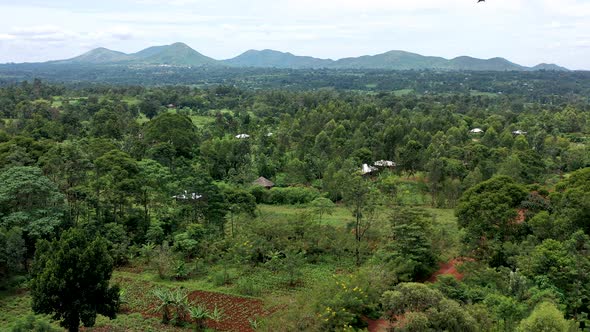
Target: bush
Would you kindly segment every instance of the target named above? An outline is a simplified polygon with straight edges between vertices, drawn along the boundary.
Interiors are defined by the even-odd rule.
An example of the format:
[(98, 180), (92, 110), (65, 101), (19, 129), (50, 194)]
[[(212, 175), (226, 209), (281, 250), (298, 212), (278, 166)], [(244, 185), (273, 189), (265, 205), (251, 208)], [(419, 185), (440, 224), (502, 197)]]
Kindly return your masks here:
[(42, 319), (34, 315), (29, 315), (20, 319), (13, 325), (10, 331), (13, 332), (57, 332), (61, 330), (53, 327), (46, 319)]
[(235, 278), (235, 274), (231, 271), (228, 269), (221, 269), (221, 270), (214, 272), (211, 277), (212, 282), (217, 286), (221, 286), (225, 285), (230, 284), (233, 279)]
[(270, 191), (267, 189), (261, 186), (252, 186), (250, 189), (250, 193), (254, 196), (257, 204), (265, 203), (268, 199)]
[(256, 297), (261, 296), (262, 292), (262, 285), (258, 282), (252, 278), (248, 277), (244, 277), (239, 279), (236, 283), (236, 290), (242, 295)]
[(151, 259), (151, 263), (153, 267), (157, 272), (159, 277), (162, 279), (167, 279), (171, 277), (173, 268), (174, 256), (167, 242), (163, 242), (165, 243), (155, 249), (155, 253)]
[(554, 304), (547, 302), (543, 302), (536, 307), (530, 315), (529, 317), (521, 321), (518, 327), (518, 331), (522, 332), (537, 331), (544, 331), (565, 332), (570, 330), (570, 324), (565, 319), (563, 314)]

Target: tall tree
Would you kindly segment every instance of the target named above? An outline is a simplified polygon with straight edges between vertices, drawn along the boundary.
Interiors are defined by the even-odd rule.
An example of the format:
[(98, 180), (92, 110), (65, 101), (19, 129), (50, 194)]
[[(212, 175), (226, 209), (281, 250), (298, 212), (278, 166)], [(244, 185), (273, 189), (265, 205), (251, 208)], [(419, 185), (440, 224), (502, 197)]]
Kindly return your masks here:
[(361, 246), (367, 232), (376, 220), (380, 194), (377, 189), (373, 187), (371, 183), (358, 174), (353, 174), (345, 184), (344, 201), (351, 211), (354, 218), (353, 227), (353, 231), (355, 238), (355, 260), (357, 265), (361, 265)]
[(101, 314), (110, 318), (115, 318), (120, 305), (119, 294), (119, 287), (109, 285), (113, 269), (113, 261), (108, 252), (106, 241), (99, 237), (91, 237), (83, 230), (73, 228), (64, 232), (59, 240), (47, 241), (42, 239), (38, 244), (33, 265), (31, 285), (32, 307), (35, 313), (53, 315), (53, 318), (60, 321), (60, 325), (71, 331), (78, 331), (81, 322), (88, 327), (94, 326), (97, 314)]
[(425, 211), (416, 209), (404, 208), (393, 211), (390, 220), (391, 228), (389, 238), (389, 242), (386, 246), (387, 259), (393, 267), (400, 280), (406, 281), (410, 281), (426, 277), (432, 272), (437, 262), (437, 256), (432, 247), (432, 216)]

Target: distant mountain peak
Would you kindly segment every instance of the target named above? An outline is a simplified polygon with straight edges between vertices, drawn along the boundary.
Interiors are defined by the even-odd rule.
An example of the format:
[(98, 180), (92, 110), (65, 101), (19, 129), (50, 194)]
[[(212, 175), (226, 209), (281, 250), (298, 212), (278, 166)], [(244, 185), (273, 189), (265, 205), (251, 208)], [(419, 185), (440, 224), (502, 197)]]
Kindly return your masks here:
[(537, 70), (556, 71), (568, 71), (570, 70), (566, 68), (555, 64), (542, 63), (530, 68), (533, 70)]
[(251, 49), (231, 59), (221, 61), (210, 58), (198, 52), (183, 42), (176, 42), (169, 45), (152, 46), (132, 54), (127, 54), (102, 47), (97, 48), (71, 59), (51, 62), (65, 64), (70, 63), (100, 65), (107, 64), (132, 65), (161, 65), (184, 66), (220, 66), (274, 68), (302, 69), (311, 68), (352, 69), (420, 70), (432, 69), (439, 70), (509, 71), (539, 70), (558, 71), (568, 70), (555, 64), (547, 64), (543, 63), (533, 67), (527, 67), (519, 65), (501, 57), (495, 57), (488, 59), (480, 59), (468, 56), (459, 56), (449, 60), (441, 57), (431, 56), (424, 56), (419, 54), (401, 50), (393, 50), (379, 54), (345, 58), (337, 60), (323, 59), (307, 56), (299, 56), (291, 53), (268, 49), (259, 50)]

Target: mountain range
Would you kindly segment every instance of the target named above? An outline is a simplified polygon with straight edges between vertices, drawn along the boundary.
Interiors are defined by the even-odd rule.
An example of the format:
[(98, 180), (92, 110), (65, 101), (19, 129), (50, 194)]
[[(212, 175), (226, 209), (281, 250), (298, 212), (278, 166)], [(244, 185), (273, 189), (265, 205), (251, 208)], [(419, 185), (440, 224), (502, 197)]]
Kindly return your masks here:
[(55, 64), (104, 65), (161, 65), (194, 67), (209, 66), (244, 67), (298, 69), (376, 69), (399, 70), (420, 70), (424, 69), (449, 70), (498, 71), (527, 71), (534, 70), (565, 71), (569, 70), (554, 64), (542, 64), (532, 67), (523, 66), (509, 61), (503, 58), (480, 59), (464, 56), (451, 59), (447, 59), (440, 57), (428, 56), (402, 51), (390, 51), (379, 55), (345, 58), (337, 60), (315, 58), (308, 56), (299, 56), (288, 53), (271, 50), (249, 50), (234, 58), (225, 60), (217, 60), (206, 56), (196, 51), (184, 43), (176, 43), (169, 45), (150, 47), (136, 53), (128, 54), (103, 48), (98, 48), (71, 59), (47, 62)]

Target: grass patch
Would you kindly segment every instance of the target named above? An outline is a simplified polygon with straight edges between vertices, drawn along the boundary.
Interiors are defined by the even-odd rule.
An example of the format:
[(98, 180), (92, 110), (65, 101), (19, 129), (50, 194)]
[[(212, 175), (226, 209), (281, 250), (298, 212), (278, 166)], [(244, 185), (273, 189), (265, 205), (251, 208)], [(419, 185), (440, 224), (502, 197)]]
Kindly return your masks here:
[[(308, 215), (313, 217), (314, 221), (319, 222), (317, 215), (313, 212), (312, 208), (305, 205), (273, 205), (259, 204), (258, 206), (260, 218), (267, 219), (281, 219), (288, 220), (301, 215)], [(339, 227), (343, 227), (354, 220), (349, 209), (342, 205), (336, 205), (334, 212), (330, 215), (324, 214), (322, 218), (322, 225), (329, 225)]]
[[(10, 328), (18, 321), (25, 318), (29, 315), (33, 315), (31, 304), (32, 299), (29, 293), (20, 291), (18, 292), (4, 292), (0, 293), (0, 325), (2, 331), (10, 331)], [(47, 317), (43, 315), (35, 315), (38, 320), (42, 320), (47, 322), (57, 329), (61, 329), (57, 323), (53, 322)]]
[(204, 127), (209, 125), (215, 122), (215, 118), (210, 116), (196, 115), (191, 115), (190, 118), (195, 126), (200, 127)]
[(459, 256), (460, 254), (460, 250), (462, 233), (459, 229), (457, 218), (453, 209), (446, 209), (426, 208), (425, 210), (432, 214), (434, 218), (433, 222), (433, 226), (435, 234), (435, 247), (441, 254), (441, 261), (448, 261)]
[(129, 96), (126, 96), (122, 98), (122, 101), (126, 103), (131, 106), (139, 105), (141, 101), (138, 98)]
[(412, 89), (399, 89), (401, 90), (396, 90), (394, 91), (394, 95), (399, 97), (402, 96), (404, 96), (412, 93), (415, 91)]

